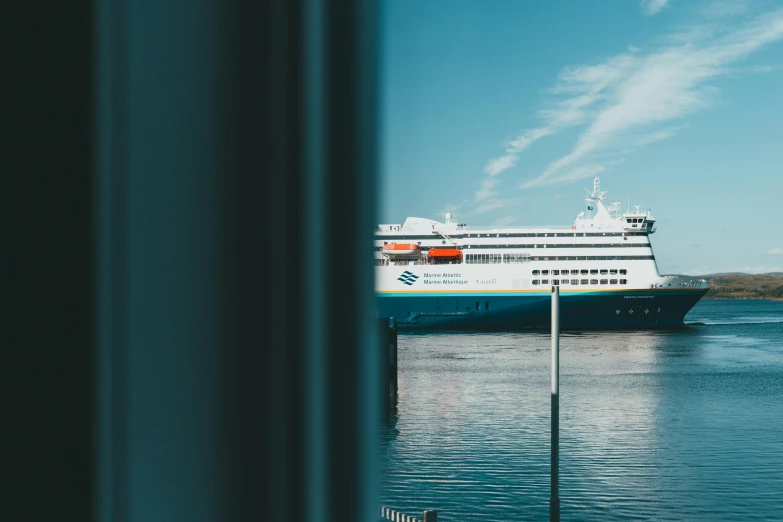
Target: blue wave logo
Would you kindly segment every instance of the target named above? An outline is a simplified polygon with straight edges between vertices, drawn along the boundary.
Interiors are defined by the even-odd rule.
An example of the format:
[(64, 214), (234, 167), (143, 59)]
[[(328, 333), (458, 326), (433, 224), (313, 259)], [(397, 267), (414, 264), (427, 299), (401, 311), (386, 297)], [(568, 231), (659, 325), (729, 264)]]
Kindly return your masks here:
[(419, 277), (416, 275), (408, 271), (406, 271), (401, 274), (402, 275), (396, 279), (400, 281), (409, 286), (414, 284)]

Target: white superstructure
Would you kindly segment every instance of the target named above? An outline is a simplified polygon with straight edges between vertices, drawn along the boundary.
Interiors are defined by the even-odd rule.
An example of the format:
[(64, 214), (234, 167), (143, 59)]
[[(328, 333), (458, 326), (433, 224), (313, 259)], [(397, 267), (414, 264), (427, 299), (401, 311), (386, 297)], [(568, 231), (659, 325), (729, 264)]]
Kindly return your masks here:
[[(412, 291), (414, 285), (400, 279), (399, 267), (429, 265), (440, 270), (416, 271), (416, 288), (436, 289), (440, 291), (503, 292), (547, 290), (552, 284), (561, 286), (561, 293), (590, 291), (662, 288), (707, 288), (705, 281), (692, 278), (660, 275), (649, 238), (655, 231), (655, 219), (649, 210), (642, 210), (637, 206), (620, 213), (620, 202), (604, 206), (606, 193), (600, 190), (600, 179), (595, 177), (592, 191), (587, 195), (588, 210), (579, 214), (570, 227), (476, 227), (454, 221), (448, 213), (444, 223), (424, 218), (409, 217), (403, 224), (383, 224), (378, 226), (375, 239), (376, 253), (376, 291), (381, 292)], [(396, 254), (395, 249), (406, 254)]]

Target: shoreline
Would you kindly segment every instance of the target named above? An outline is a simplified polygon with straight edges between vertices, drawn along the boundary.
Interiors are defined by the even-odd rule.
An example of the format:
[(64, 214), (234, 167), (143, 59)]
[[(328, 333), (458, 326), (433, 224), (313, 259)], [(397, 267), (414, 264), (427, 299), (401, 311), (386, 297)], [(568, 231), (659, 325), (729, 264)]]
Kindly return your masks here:
[(777, 297), (765, 297), (761, 296), (745, 297), (710, 297), (706, 295), (700, 300), (758, 300), (779, 301), (783, 301), (783, 298)]

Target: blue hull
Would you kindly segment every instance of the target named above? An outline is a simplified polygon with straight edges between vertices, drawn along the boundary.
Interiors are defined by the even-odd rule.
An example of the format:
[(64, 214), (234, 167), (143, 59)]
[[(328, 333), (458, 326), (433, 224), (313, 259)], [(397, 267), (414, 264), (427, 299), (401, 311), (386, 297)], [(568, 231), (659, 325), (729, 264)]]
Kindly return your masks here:
[[(476, 294), (440, 293), (377, 293), (379, 317), (394, 317), (400, 329), (407, 330), (504, 330), (549, 329), (551, 324), (551, 292), (540, 292)], [(565, 329), (663, 329), (683, 327), (683, 318), (707, 291), (707, 289), (651, 289), (595, 292), (560, 292), (560, 326)]]

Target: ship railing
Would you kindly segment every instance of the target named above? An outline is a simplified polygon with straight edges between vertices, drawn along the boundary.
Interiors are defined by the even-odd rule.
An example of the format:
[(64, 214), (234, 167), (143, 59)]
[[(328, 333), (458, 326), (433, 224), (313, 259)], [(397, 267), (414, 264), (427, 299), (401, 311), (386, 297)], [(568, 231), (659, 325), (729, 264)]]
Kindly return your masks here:
[(653, 284), (653, 288), (708, 288), (708, 286), (705, 279), (698, 279), (672, 275), (660, 276), (665, 281), (663, 282)]
[[(420, 265), (427, 265), (436, 264), (431, 262), (426, 259), (384, 259), (376, 258), (376, 266), (401, 266)], [(460, 262), (456, 262), (453, 264), (461, 264)]]
[(525, 227), (517, 226), (499, 226), (477, 227), (471, 227), (468, 229), (472, 232), (481, 231), (495, 231), (518, 230), (572, 230), (572, 227), (566, 227), (562, 225), (557, 226), (523, 226)]

